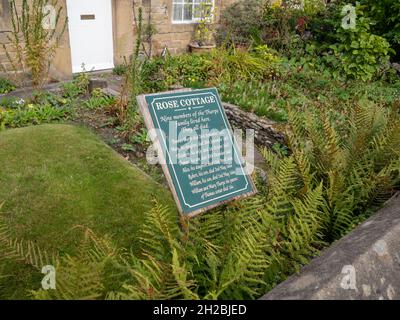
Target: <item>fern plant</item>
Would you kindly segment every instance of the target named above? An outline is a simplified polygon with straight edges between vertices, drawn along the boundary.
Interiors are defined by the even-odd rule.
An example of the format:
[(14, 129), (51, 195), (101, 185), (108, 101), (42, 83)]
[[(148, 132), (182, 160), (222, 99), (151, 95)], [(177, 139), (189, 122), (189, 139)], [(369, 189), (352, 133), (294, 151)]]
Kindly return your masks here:
[(353, 222), (355, 218), (370, 208), (376, 208), (392, 194), (395, 186), (399, 181), (400, 133), (400, 119), (398, 107), (395, 103), (390, 110), (364, 102), (351, 110), (346, 119), (341, 122), (332, 118), (332, 116), (323, 111), (309, 110), (305, 115), (293, 110), (289, 111), (290, 127), (288, 134), (289, 145), (293, 151), (293, 156), (300, 170), (308, 166), (313, 174), (309, 176), (311, 185), (323, 182), (325, 203), (324, 209), (327, 219), (325, 239), (329, 241), (339, 238), (353, 227)]
[(108, 298), (170, 298), (233, 299), (256, 298), (286, 276), (297, 270), (328, 243), (340, 237), (360, 221), (366, 209), (377, 206), (391, 195), (395, 184), (399, 182), (400, 134), (400, 119), (397, 107), (387, 110), (375, 105), (362, 104), (350, 112), (343, 122), (338, 124), (329, 114), (312, 109), (305, 114), (293, 110), (289, 112), (288, 144), (292, 152), (288, 158), (266, 150), (262, 151), (269, 168), (269, 186), (256, 197), (231, 204), (193, 220), (181, 222), (182, 229), (177, 228), (176, 214), (157, 205), (150, 214), (142, 237), (144, 252), (143, 257), (131, 264), (133, 277), (132, 282), (121, 291), (110, 294)]
[(54, 256), (49, 255), (46, 251), (43, 250), (32, 241), (25, 241), (16, 239), (11, 236), (9, 228), (3, 217), (0, 216), (0, 265), (8, 260), (17, 261), (31, 266), (40, 271), (43, 266), (50, 264), (54, 261)]

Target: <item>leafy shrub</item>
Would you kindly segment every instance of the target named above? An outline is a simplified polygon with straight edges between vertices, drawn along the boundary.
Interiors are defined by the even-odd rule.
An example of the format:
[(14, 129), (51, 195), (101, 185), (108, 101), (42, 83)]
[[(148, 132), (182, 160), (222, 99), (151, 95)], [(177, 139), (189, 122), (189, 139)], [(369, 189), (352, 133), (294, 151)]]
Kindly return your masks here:
[(400, 45), (400, 2), (393, 0), (382, 0), (378, 1), (370, 0), (361, 0), (360, 3), (366, 7), (364, 8), (368, 8), (365, 13), (373, 20), (372, 28), (373, 32), (384, 37), (389, 41), (393, 48), (397, 53), (397, 59), (399, 59)]
[(2, 97), (0, 100), (0, 107), (4, 108), (5, 109), (10, 109), (19, 107), (24, 104), (25, 104), (25, 100), (20, 98), (12, 97)]
[(234, 104), (249, 112), (253, 112), (259, 116), (263, 116), (279, 122), (287, 122), (287, 109), (307, 110), (311, 104), (322, 109), (344, 112), (353, 108), (361, 101), (367, 100), (379, 105), (387, 107), (400, 100), (400, 80), (391, 84), (381, 81), (365, 83), (360, 80), (352, 80), (344, 83), (339, 79), (333, 79), (330, 72), (315, 71), (314, 67), (307, 68), (303, 67), (297, 68), (286, 61), (282, 65), (280, 77), (276, 78), (271, 81), (249, 80), (237, 80), (230, 83), (219, 83), (218, 89), (224, 101)]
[(70, 105), (70, 100), (59, 95), (48, 92), (38, 91), (37, 92), (33, 92), (32, 98), (30, 102), (37, 105), (49, 105), (56, 108), (59, 107), (65, 107)]
[(286, 6), (271, 6), (267, 4), (265, 9), (263, 18), (265, 22), (265, 36), (259, 40), (264, 42), (273, 48), (286, 55), (290, 55), (292, 51), (297, 50), (302, 44), (306, 26), (308, 22), (309, 18), (303, 10)]
[(25, 126), (30, 125), (35, 125), (48, 122), (55, 121), (59, 121), (64, 120), (69, 118), (71, 112), (70, 108), (56, 108), (48, 104), (42, 105), (27, 104), (27, 105), (12, 109), (0, 109), (0, 128), (4, 129), (4, 128), (8, 127), (12, 128)]
[(145, 62), (142, 69), (142, 76), (145, 81), (146, 90), (155, 91), (160, 91), (167, 90), (174, 85), (178, 85), (190, 87), (203, 86), (207, 79), (209, 69), (209, 65), (207, 62), (207, 57), (202, 55), (195, 55), (183, 54), (185, 55), (175, 56), (168, 55), (165, 57), (157, 57)]
[(0, 102), (0, 129), (8, 128), (23, 127), (21, 126), (33, 125), (55, 121), (67, 120), (72, 114), (71, 102), (70, 100), (48, 92), (34, 92), (32, 98), (28, 100), (26, 100), (15, 98), (3, 98)]
[(264, 29), (265, 23), (263, 17), (264, 1), (256, 0), (248, 0), (244, 1), (238, 1), (225, 9), (221, 14), (220, 26), (216, 36), (217, 41), (221, 44), (241, 44), (250, 45), (253, 38), (263, 38), (262, 31)]
[(62, 85), (62, 93), (63, 97), (71, 99), (77, 98), (79, 95), (83, 93), (81, 89), (74, 83), (73, 82), (69, 82)]
[(346, 30), (340, 27), (337, 30), (337, 38), (339, 42), (331, 47), (339, 58), (340, 64), (345, 74), (351, 78), (360, 79), (364, 81), (371, 80), (377, 73), (381, 65), (386, 64), (389, 60), (390, 46), (386, 39), (370, 33), (370, 27), (371, 21), (367, 18), (362, 16), (363, 12), (359, 8), (358, 13), (356, 28)]
[[(219, 32), (220, 44), (229, 43), (251, 45), (265, 44), (288, 57), (292, 61), (296, 61), (302, 67), (313, 68), (317, 71), (332, 75), (336, 78), (353, 78), (368, 81), (377, 77), (393, 82), (396, 76), (389, 63), (389, 56), (394, 53), (385, 37), (394, 45), (399, 45), (397, 28), (400, 28), (399, 15), (400, 5), (391, 0), (384, 0), (378, 4), (374, 1), (366, 0), (361, 2), (351, 1), (357, 8), (356, 30), (346, 30), (341, 27), (343, 6), (350, 1), (339, 0), (326, 4), (320, 0), (312, 0), (300, 1), (294, 0), (281, 2), (259, 1), (254, 0), (252, 4), (248, 6), (248, 1), (240, 1), (227, 8), (222, 14), (222, 25)], [(385, 21), (384, 14), (390, 17)]]
[(279, 60), (275, 54), (266, 46), (258, 46), (253, 51), (236, 49), (235, 47), (221, 48), (213, 50), (209, 53), (201, 55), (194, 55), (186, 54), (178, 56), (169, 56), (156, 58), (146, 61), (143, 66), (142, 75), (145, 85), (147, 91), (161, 91), (166, 90), (173, 86), (181, 86), (194, 88), (209, 85), (217, 85), (222, 82), (229, 82), (238, 79), (248, 80), (255, 79), (267, 79), (277, 76), (279, 72), (278, 64)]
[(246, 50), (236, 49), (235, 47), (227, 48), (221, 48), (217, 50), (213, 50), (210, 55), (209, 61), (210, 69), (209, 83), (214, 84), (214, 85), (223, 82), (230, 82), (236, 80), (264, 79), (271, 78), (276, 75), (278, 58), (270, 52), (266, 46), (256, 48), (255, 54)]
[(389, 65), (389, 58), (392, 51), (389, 44), (384, 38), (372, 33), (371, 27), (373, 23), (368, 16), (367, 8), (357, 4), (356, 29), (344, 29), (342, 26), (342, 8), (346, 1), (336, 1), (327, 6), (326, 9), (308, 19), (306, 28), (311, 34), (310, 38), (288, 54), (291, 61), (296, 61), (302, 67), (310, 68), (326, 74), (330, 74), (335, 78), (347, 78), (360, 79), (364, 81), (368, 81), (377, 77), (395, 82), (395, 77)]
[(238, 106), (244, 110), (249, 112), (253, 112), (259, 116), (266, 117), (273, 120), (281, 122), (287, 121), (286, 102), (287, 96), (283, 96), (281, 91), (277, 89), (275, 85), (271, 83), (265, 83), (258, 81), (250, 81), (252, 82), (238, 80), (230, 84), (220, 84), (218, 88), (224, 101), (229, 102)]
[(10, 92), (16, 89), (15, 85), (9, 80), (4, 78), (0, 78), (0, 94), (5, 94)]
[[(3, 48), (15, 74), (22, 70), (26, 74), (30, 74), (34, 87), (40, 87), (47, 81), (49, 69), (66, 27), (67, 23), (66, 17), (62, 22), (61, 16), (63, 8), (58, 5), (56, 1), (44, 0), (34, 0), (30, 1), (26, 0), (18, 1), (12, 0), (9, 2), (11, 23), (11, 32), (6, 34), (7, 43), (3, 43)], [(43, 23), (50, 13), (43, 9), (49, 4), (55, 6), (55, 16), (54, 21), (55, 25), (50, 28), (44, 28)]]

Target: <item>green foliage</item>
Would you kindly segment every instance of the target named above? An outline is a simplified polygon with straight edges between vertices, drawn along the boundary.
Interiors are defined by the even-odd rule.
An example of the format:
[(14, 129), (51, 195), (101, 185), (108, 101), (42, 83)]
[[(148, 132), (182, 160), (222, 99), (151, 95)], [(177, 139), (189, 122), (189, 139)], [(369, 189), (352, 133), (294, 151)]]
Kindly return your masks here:
[(118, 65), (113, 68), (113, 72), (115, 75), (122, 76), (126, 74), (127, 70), (127, 66), (123, 64), (119, 65)]
[(92, 93), (90, 98), (89, 99), (84, 101), (82, 105), (85, 108), (92, 110), (100, 108), (104, 108), (109, 107), (116, 103), (116, 101), (115, 97), (107, 95), (104, 93), (99, 89), (95, 89)]
[(346, 117), (341, 119), (334, 117), (332, 113), (310, 109), (306, 114), (290, 110), (289, 116), (291, 129), (288, 134), (289, 140), (289, 146), (292, 150), (294, 159), (299, 166), (299, 173), (303, 175), (304, 167), (313, 174), (306, 180), (311, 182), (311, 186), (323, 182), (325, 205), (323, 211), (327, 218), (324, 223), (326, 228), (325, 239), (329, 241), (339, 238), (351, 229), (357, 216), (363, 215), (370, 210), (377, 207), (393, 193), (394, 186), (399, 182), (400, 126), (399, 110), (396, 103), (390, 110), (364, 102), (350, 111)]
[(140, 131), (131, 136), (130, 137), (130, 141), (135, 144), (145, 145), (147, 143), (148, 139), (148, 133), (146, 129), (144, 128), (143, 127)]
[(30, 100), (31, 103), (39, 105), (39, 104), (44, 105), (49, 105), (53, 107), (65, 107), (70, 106), (71, 101), (66, 98), (60, 96), (60, 95), (48, 92), (40, 91), (37, 91), (33, 92), (32, 97)]
[(16, 89), (15, 85), (9, 80), (4, 78), (0, 78), (0, 94), (5, 94), (10, 92)]
[(145, 61), (142, 71), (142, 77), (144, 80), (144, 85), (147, 91), (163, 91), (167, 90), (174, 85), (179, 85), (187, 87), (195, 87), (204, 85), (207, 80), (209, 69), (207, 57), (202, 55), (191, 55), (187, 54), (176, 56), (172, 56), (168, 53), (166, 57), (160, 57)]
[(263, 19), (263, 1), (257, 0), (247, 0), (245, 1), (237, 1), (233, 4), (222, 11), (220, 25), (216, 37), (218, 43), (223, 44), (229, 43), (230, 44), (235, 44), (250, 45), (253, 37), (261, 38), (260, 32), (265, 26)]
[(230, 83), (231, 81), (238, 80), (248, 81), (254, 79), (266, 79), (274, 77), (280, 72), (278, 67), (279, 59), (266, 45), (256, 47), (253, 51), (243, 50), (239, 50), (234, 47), (226, 48), (222, 47), (202, 55), (194, 55), (186, 54), (178, 56), (167, 55), (166, 57), (161, 57), (146, 61), (143, 66), (142, 75), (146, 91), (164, 91), (174, 86), (179, 86), (196, 88), (213, 85), (217, 85), (222, 82)]
[(329, 74), (325, 75), (305, 66), (300, 69), (296, 69), (286, 61), (281, 75), (271, 81), (261, 81), (257, 80), (249, 81), (239, 80), (232, 83), (219, 83), (218, 88), (224, 101), (234, 104), (249, 112), (253, 112), (259, 116), (266, 117), (279, 122), (287, 122), (288, 118), (287, 111), (289, 107), (298, 110), (306, 110), (311, 106), (316, 106), (322, 109), (333, 110), (341, 113), (353, 108), (362, 100), (368, 100), (377, 104), (388, 107), (393, 103), (400, 100), (400, 80), (392, 84), (381, 81), (366, 83), (354, 80), (343, 82), (338, 79), (332, 79)]
[(209, 82), (212, 84), (217, 84), (223, 82), (229, 83), (235, 80), (249, 80), (256, 79), (263, 80), (271, 78), (277, 75), (278, 71), (277, 64), (279, 60), (266, 45), (255, 47), (254, 52), (246, 50), (241, 50), (234, 47), (226, 48), (222, 47), (217, 50), (213, 50), (210, 55), (209, 62), (211, 70), (210, 71), (210, 78)]
[[(9, 260), (21, 262), (29, 265), (35, 268), (36, 270), (41, 271), (42, 267), (49, 264), (54, 263), (55, 257), (50, 255), (45, 251), (41, 250), (34, 242), (30, 241), (19, 240), (13, 239), (7, 223), (4, 218), (0, 216), (0, 265), (5, 264)], [(0, 203), (0, 210), (2, 206)]]
[[(292, 62), (296, 61), (295, 67), (306, 67), (336, 78), (351, 78), (366, 81), (378, 77), (392, 81), (395, 77), (394, 71), (390, 68), (389, 59), (390, 55), (394, 53), (385, 37), (397, 48), (394, 40), (397, 36), (398, 14), (400, 7), (391, 0), (383, 1), (378, 4), (373, 4), (368, 0), (364, 0), (365, 6), (353, 1), (357, 8), (356, 29), (344, 30), (341, 25), (343, 17), (341, 11), (347, 1), (336, 1), (326, 5), (322, 1), (316, 0), (303, 1), (304, 6), (299, 8), (292, 5), (298, 5), (300, 1), (286, 1), (284, 6), (279, 0), (271, 5), (268, 1), (258, 1), (254, 0), (252, 5), (247, 5), (248, 1), (240, 1), (227, 8), (222, 14), (222, 23), (219, 34), (219, 42), (223, 44), (233, 43), (237, 46), (266, 44), (287, 57)], [(382, 21), (385, 11), (389, 17), (388, 21)], [(396, 29), (392, 32), (388, 25)], [(392, 8), (393, 12), (388, 12)]]
[(243, 110), (256, 113), (258, 116), (265, 117), (276, 121), (283, 122), (287, 121), (286, 102), (287, 96), (281, 96), (282, 92), (273, 84), (269, 83), (265, 83), (258, 81), (253, 81), (249, 82), (245, 81), (237, 81), (229, 85), (221, 84), (218, 89), (224, 101), (240, 106)]
[(50, 104), (37, 104), (27, 103), (26, 105), (22, 105), (11, 109), (4, 109), (0, 107), (0, 129), (9, 128), (21, 127), (23, 126), (40, 124), (55, 121), (60, 121), (65, 120), (69, 118), (71, 114), (71, 109), (68, 107), (55, 107)]
[(77, 98), (82, 92), (80, 88), (74, 83), (73, 82), (69, 82), (62, 85), (62, 91), (63, 97), (65, 97), (71, 99)]
[(86, 94), (88, 91), (89, 80), (89, 76), (85, 73), (80, 73), (80, 74), (76, 76), (72, 82), (67, 82), (65, 83), (61, 86), (62, 92), (63, 97), (70, 99), (76, 99), (78, 96)]
[[(31, 98), (27, 100), (12, 97), (2, 98), (0, 101), (0, 129), (20, 127), (70, 119), (73, 113), (73, 105), (70, 97), (66, 98), (59, 95), (48, 92), (38, 91), (34, 91)], [(75, 93), (75, 85), (73, 84)]]
[(135, 149), (133, 145), (125, 143), (125, 145), (124, 143), (121, 147), (123, 151), (127, 151), (132, 152), (130, 151), (135, 151)]
[(365, 81), (371, 80), (377, 73), (381, 65), (386, 64), (389, 60), (390, 46), (386, 39), (370, 33), (370, 19), (363, 16), (363, 11), (358, 6), (356, 28), (346, 30), (341, 27), (338, 27), (337, 32), (337, 37), (338, 43), (331, 46), (337, 56), (344, 73), (348, 77), (358, 79)]
[(375, 33), (384, 37), (389, 41), (397, 53), (397, 59), (399, 59), (400, 41), (400, 3), (395, 0), (382, 0), (378, 1), (370, 0), (361, 0), (360, 3), (365, 6), (369, 10), (365, 12), (374, 22), (372, 25), (372, 29)]
[[(145, 215), (146, 219), (140, 232), (140, 252), (136, 254), (116, 249), (109, 239), (99, 239), (89, 232), (75, 256), (61, 256), (57, 261), (57, 289), (53, 291), (33, 291), (34, 299), (256, 299), (303, 265), (329, 243), (342, 236), (362, 221), (391, 195), (400, 181), (400, 114), (397, 104), (388, 109), (366, 103), (359, 106), (342, 118), (318, 108), (312, 108), (305, 112), (289, 110), (288, 142), (291, 154), (262, 150), (268, 168), (269, 186), (260, 186), (258, 195), (214, 210), (194, 219), (178, 218), (176, 212), (155, 202), (154, 208)], [(15, 243), (10, 235), (2, 233), (5, 243)]]
[(91, 230), (87, 229), (84, 233), (84, 239), (78, 247), (77, 254), (73, 256), (67, 255), (60, 257), (52, 264), (56, 266), (56, 290), (44, 290), (42, 289), (31, 292), (32, 298), (36, 300), (85, 300), (104, 299), (107, 291), (107, 286), (109, 281), (115, 280), (116, 275), (108, 276), (106, 272), (110, 262), (112, 262), (118, 252), (116, 248), (110, 244), (109, 238), (100, 239), (95, 236)]
[(302, 37), (305, 31), (306, 25), (309, 19), (309, 18), (303, 10), (298, 9), (288, 6), (270, 5), (266, 3), (263, 18), (265, 26), (264, 36), (258, 40), (264, 42), (273, 48), (284, 54), (290, 55), (291, 52), (297, 50), (302, 41)]
[(215, 6), (213, 9), (213, 4), (211, 0), (202, 0), (197, 8), (195, 14), (199, 19), (199, 20), (196, 26), (195, 34), (194, 39), (200, 46), (209, 45), (213, 44), (214, 40), (213, 39), (212, 20), (215, 13)]

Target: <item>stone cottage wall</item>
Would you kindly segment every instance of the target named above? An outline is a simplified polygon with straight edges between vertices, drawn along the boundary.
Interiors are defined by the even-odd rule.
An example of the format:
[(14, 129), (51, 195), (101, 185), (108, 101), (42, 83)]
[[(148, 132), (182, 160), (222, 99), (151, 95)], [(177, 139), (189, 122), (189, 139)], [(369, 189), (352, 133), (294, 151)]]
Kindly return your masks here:
[[(150, 12), (151, 23), (156, 27), (156, 33), (152, 39), (152, 54), (160, 54), (166, 47), (171, 54), (179, 54), (187, 51), (188, 45), (193, 38), (196, 24), (192, 23), (177, 24), (172, 22), (172, 0), (135, 0), (136, 6), (142, 5), (144, 8), (144, 23), (148, 23)], [(123, 64), (125, 58), (129, 59), (135, 45), (136, 30), (133, 9), (133, 0), (112, 0), (113, 14), (114, 54), (115, 65)], [(59, 80), (63, 80), (71, 78), (72, 72), (71, 51), (70, 46), (68, 25), (53, 60), (50, 72), (52, 78)], [(0, 43), (5, 43), (11, 56), (16, 54), (9, 45), (6, 40), (6, 34), (11, 31), (10, 15), (8, 4), (8, 0), (0, 0)], [(0, 46), (0, 64), (8, 73), (12, 69), (5, 52), (2, 46)], [(217, 12), (216, 21), (219, 21), (219, 12), (237, 0), (215, 0), (215, 4), (218, 8)], [(58, 0), (58, 4), (63, 7), (63, 20), (67, 13), (66, 0)], [(17, 5), (21, 6), (22, 0), (17, 0)]]
[[(0, 72), (2, 74), (5, 72), (11, 72), (13, 68), (7, 57), (6, 50), (12, 59), (14, 59), (16, 55), (16, 52), (11, 45), (8, 39), (7, 35), (10, 35), (11, 27), (10, 9), (9, 7), (8, 0), (0, 0), (0, 67), (1, 65)], [(6, 51), (3, 46), (5, 44)], [(18, 2), (17, 5), (21, 5)]]
[[(148, 4), (151, 3), (151, 13), (152, 21), (157, 30), (157, 34), (153, 38), (154, 53), (159, 54), (166, 46), (171, 54), (179, 54), (187, 51), (188, 45), (193, 38), (196, 24), (192, 23), (177, 24), (172, 22), (172, 0), (143, 0), (143, 2)], [(215, 4), (218, 9), (217, 12), (216, 21), (218, 21), (220, 11), (227, 6), (236, 1), (237, 0), (215, 0)]]
[[(11, 24), (10, 11), (8, 1), (10, 0), (0, 0), (0, 66), (1, 64), (0, 75), (5, 76), (4, 72), (5, 70), (9, 76), (13, 71), (12, 66), (5, 52), (7, 51), (13, 59), (16, 55), (16, 52), (12, 45), (8, 42), (7, 34), (10, 35), (12, 29)], [(57, 49), (50, 71), (51, 77), (58, 80), (62, 80), (70, 78), (71, 72), (71, 58), (69, 44), (68, 26), (62, 38), (60, 45)], [(61, 21), (64, 21), (66, 14), (66, 0), (58, 0), (58, 2), (64, 9), (61, 17)], [(17, 0), (17, 9), (21, 9), (22, 0)], [(3, 43), (6, 47), (6, 50), (3, 47)]]
[[(114, 61), (115, 65), (119, 65), (124, 63), (125, 57), (128, 58), (132, 53), (134, 49), (135, 40), (134, 36), (135, 32), (134, 23), (134, 16), (133, 11), (132, 0), (113, 0), (112, 4), (113, 8), (113, 25), (114, 47)], [(140, 2), (136, 0), (136, 3)]]

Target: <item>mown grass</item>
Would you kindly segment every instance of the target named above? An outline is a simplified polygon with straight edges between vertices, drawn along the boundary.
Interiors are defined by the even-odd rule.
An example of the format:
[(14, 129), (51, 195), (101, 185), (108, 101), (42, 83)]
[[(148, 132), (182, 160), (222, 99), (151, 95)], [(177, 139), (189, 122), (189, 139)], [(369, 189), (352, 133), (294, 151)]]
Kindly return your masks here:
[[(0, 203), (5, 202), (0, 214), (9, 222), (15, 237), (33, 241), (49, 252), (53, 251), (63, 254), (72, 254), (83, 237), (83, 228), (89, 228), (99, 235), (110, 235), (119, 246), (131, 248), (136, 252), (136, 236), (142, 225), (144, 216), (153, 205), (152, 199), (156, 198), (162, 203), (174, 206), (170, 192), (128, 162), (107, 146), (86, 128), (69, 125), (54, 124), (7, 130), (0, 133)], [(41, 275), (31, 273), (28, 267), (14, 264), (6, 266), (5, 273), (11, 276), (0, 280), (0, 298), (25, 298), (27, 289), (37, 289), (40, 285)]]

